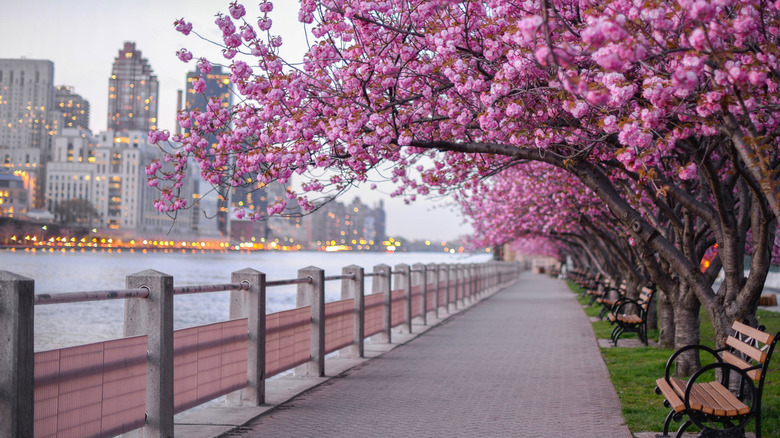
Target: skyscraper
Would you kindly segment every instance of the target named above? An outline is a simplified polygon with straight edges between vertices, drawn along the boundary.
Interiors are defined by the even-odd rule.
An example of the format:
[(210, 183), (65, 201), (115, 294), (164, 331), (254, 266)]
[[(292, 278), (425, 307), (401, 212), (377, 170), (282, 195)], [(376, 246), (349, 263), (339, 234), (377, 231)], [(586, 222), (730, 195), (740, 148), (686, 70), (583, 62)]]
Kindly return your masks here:
[(73, 93), (73, 87), (63, 85), (56, 87), (54, 98), (54, 109), (63, 114), (63, 128), (82, 128), (89, 131), (89, 126), (90, 106), (88, 101), (78, 94)]
[[(184, 110), (188, 112), (195, 110), (205, 111), (211, 98), (219, 98), (224, 108), (229, 107), (232, 103), (231, 85), (228, 73), (224, 72), (220, 66), (213, 66), (211, 72), (204, 75), (197, 69), (187, 74), (186, 91), (185, 95)], [(229, 199), (231, 195), (227, 189), (219, 188), (216, 192), (216, 225), (221, 235), (225, 236), (229, 235)], [(198, 185), (196, 189), (199, 199), (212, 191), (207, 182), (198, 179)], [(199, 78), (203, 78), (207, 88), (201, 93), (195, 93), (194, 84)], [(248, 191), (242, 191), (238, 195), (238, 199), (244, 199), (248, 196), (251, 203), (253, 195)], [(211, 135), (208, 139), (209, 143), (214, 145), (217, 141), (216, 136)], [(194, 214), (201, 215), (199, 209), (194, 209)], [(201, 230), (203, 232), (208, 235), (208, 231)], [(234, 188), (233, 196), (236, 196)]]
[(125, 42), (113, 64), (112, 73), (109, 82), (108, 117), (107, 121), (108, 130), (119, 131), (137, 130), (146, 132), (157, 128), (158, 96), (158, 81), (147, 59), (143, 58), (141, 52), (135, 48), (135, 42)]
[(45, 60), (11, 59), (0, 59), (0, 147), (11, 149), (38, 149), (49, 150), (51, 133), (56, 127), (52, 126), (50, 118), (54, 98), (53, 87), (54, 65), (51, 61)]
[[(232, 102), (231, 84), (228, 73), (223, 71), (221, 66), (213, 66), (212, 71), (204, 76), (199, 70), (188, 72), (187, 76), (185, 108), (188, 112), (199, 108), (202, 112), (206, 110), (206, 105), (212, 97), (219, 98), (222, 102), (222, 106), (226, 108), (230, 106)], [(196, 93), (194, 89), (194, 84), (199, 78), (203, 78), (206, 85), (206, 90), (202, 93)]]
[(22, 178), (25, 189), (31, 194), (27, 198), (30, 208), (40, 208), (43, 204), (43, 191), (41, 182), (45, 181), (44, 166), (51, 156), (52, 137), (58, 133), (63, 117), (53, 109), (54, 95), (53, 79), (54, 73), (54, 64), (49, 60), (0, 59), (0, 166)]

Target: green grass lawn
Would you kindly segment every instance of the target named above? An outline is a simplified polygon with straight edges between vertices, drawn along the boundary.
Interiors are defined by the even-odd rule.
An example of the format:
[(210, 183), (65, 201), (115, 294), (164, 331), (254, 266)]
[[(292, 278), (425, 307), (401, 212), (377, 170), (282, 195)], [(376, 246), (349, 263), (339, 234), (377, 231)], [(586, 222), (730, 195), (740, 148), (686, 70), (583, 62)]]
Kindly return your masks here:
[[(663, 376), (666, 361), (674, 350), (653, 347), (627, 348), (600, 348), (609, 371), (611, 379), (621, 401), (623, 417), (632, 433), (651, 431), (658, 432), (662, 430), (664, 421), (669, 409), (663, 407), (663, 398), (655, 393), (655, 380)], [(776, 353), (773, 358), (766, 378), (762, 402), (762, 437), (780, 438), (780, 356)], [(777, 333), (780, 329), (780, 314), (759, 309), (758, 317), (761, 324), (765, 325), (769, 333)], [(701, 344), (714, 346), (714, 331), (706, 315), (702, 311)], [(589, 298), (581, 296), (579, 288), (574, 283), (568, 282), (573, 291), (578, 294), (578, 300), (588, 316), (598, 316), (599, 306), (588, 307)], [(597, 321), (592, 324), (597, 338), (608, 339), (612, 328), (607, 321)], [(657, 340), (657, 332), (650, 331), (649, 338)], [(672, 423), (673, 433), (680, 423)], [(620, 338), (626, 339), (637, 335), (629, 334)], [(747, 430), (753, 430), (752, 423)], [(694, 431), (692, 426), (688, 431)]]

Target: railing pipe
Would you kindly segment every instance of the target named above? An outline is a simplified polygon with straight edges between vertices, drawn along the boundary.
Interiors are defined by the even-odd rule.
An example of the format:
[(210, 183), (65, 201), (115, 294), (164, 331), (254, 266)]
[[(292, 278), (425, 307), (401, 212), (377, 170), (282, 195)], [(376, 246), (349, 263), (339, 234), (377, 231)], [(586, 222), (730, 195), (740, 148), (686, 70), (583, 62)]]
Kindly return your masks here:
[(353, 280), (355, 279), (355, 275), (351, 274), (344, 274), (340, 275), (328, 276), (324, 277), (324, 281), (343, 280), (347, 279), (349, 280)]
[(309, 266), (298, 271), (299, 279), (309, 278), (311, 282), (298, 283), (296, 306), (300, 307), (311, 306), (311, 325), (310, 358), (307, 363), (296, 367), (294, 375), (305, 377), (324, 377), (325, 357), (325, 313), (324, 290), (324, 270), (313, 266)]
[(250, 285), (239, 283), (230, 283), (228, 284), (204, 285), (198, 285), (174, 287), (173, 291), (174, 295), (178, 295), (193, 294), (215, 292), (240, 290), (247, 289)]
[(394, 273), (397, 279), (400, 277), (400, 289), (403, 290), (404, 298), (403, 316), (406, 333), (412, 333), (412, 319), (411, 282), (411, 274), (409, 264), (399, 264), (394, 267)]
[(233, 405), (259, 406), (265, 403), (265, 369), (266, 359), (265, 355), (266, 335), (266, 274), (255, 269), (246, 269), (231, 273), (231, 282), (248, 286), (231, 292), (229, 314), (230, 319), (248, 318), (247, 379), (247, 387), (228, 395), (228, 402)]
[(34, 296), (34, 304), (39, 305), (60, 304), (118, 299), (141, 298), (147, 298), (149, 294), (149, 290), (144, 288), (136, 289), (112, 290), (96, 291), (74, 292), (67, 292), (52, 294), (38, 294)]
[(347, 299), (352, 298), (354, 303), (353, 336), (353, 344), (339, 351), (339, 356), (344, 357), (354, 358), (357, 357), (364, 358), (364, 343), (365, 323), (364, 316), (365, 312), (364, 299), (364, 270), (361, 266), (351, 265), (343, 268), (341, 296), (341, 299)]
[(34, 435), (34, 303), (34, 280), (6, 271), (0, 271), (0, 436), (30, 438)]
[(266, 283), (266, 287), (272, 287), (288, 285), (292, 285), (311, 284), (314, 280), (309, 277), (303, 277), (305, 278), (291, 279), (268, 281)]
[(150, 293), (147, 299), (126, 300), (125, 306), (124, 337), (147, 335), (146, 421), (141, 433), (145, 437), (172, 437), (174, 433), (174, 406), (173, 365), (174, 354), (173, 345), (173, 276), (153, 270), (147, 270), (127, 276), (126, 283), (127, 289), (148, 288)]

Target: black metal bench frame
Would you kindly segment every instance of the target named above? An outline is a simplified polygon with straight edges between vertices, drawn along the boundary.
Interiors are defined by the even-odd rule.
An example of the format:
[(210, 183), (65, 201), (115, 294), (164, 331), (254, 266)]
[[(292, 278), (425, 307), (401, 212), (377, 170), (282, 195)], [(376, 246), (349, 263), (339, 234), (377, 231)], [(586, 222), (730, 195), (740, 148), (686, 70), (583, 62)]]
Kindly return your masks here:
[[(610, 339), (615, 346), (622, 335), (626, 333), (637, 333), (641, 342), (646, 346), (648, 345), (647, 332), (647, 318), (652, 300), (655, 295), (655, 286), (648, 288), (645, 293), (650, 297), (646, 300), (641, 299), (632, 299), (625, 297), (618, 299), (613, 306), (611, 312), (607, 312), (607, 315), (613, 315), (615, 319), (609, 318), (609, 323), (615, 325), (611, 333)], [(621, 319), (621, 315), (625, 315), (628, 308), (638, 312), (639, 321), (628, 321)]]

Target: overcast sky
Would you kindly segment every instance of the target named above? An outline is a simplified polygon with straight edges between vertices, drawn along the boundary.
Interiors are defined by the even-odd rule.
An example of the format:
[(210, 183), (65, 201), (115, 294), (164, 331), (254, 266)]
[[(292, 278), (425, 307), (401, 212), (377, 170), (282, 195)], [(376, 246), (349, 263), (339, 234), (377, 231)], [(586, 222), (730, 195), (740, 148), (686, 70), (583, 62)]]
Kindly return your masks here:
[[(205, 56), (215, 61), (222, 59), (214, 47), (192, 35), (185, 37), (173, 29), (173, 21), (182, 17), (194, 24), (194, 29), (210, 39), (221, 41), (220, 34), (213, 22), (217, 11), (227, 13), (229, 1), (211, 0), (106, 0), (29, 0), (23, 1), (2, 0), (2, 12), (0, 16), (0, 58), (48, 59), (55, 63), (55, 85), (72, 85), (74, 92), (89, 100), (91, 107), (90, 127), (94, 133), (106, 129), (107, 95), (108, 82), (113, 61), (125, 41), (132, 41), (148, 60), (160, 83), (158, 118), (160, 128), (174, 130), (177, 90), (184, 89), (186, 73), (194, 68), (194, 62), (184, 64), (176, 58), (175, 52), (183, 47), (190, 49), (196, 57)], [(348, 201), (356, 195), (371, 205), (383, 197), (388, 214), (388, 234), (415, 239), (447, 240), (470, 232), (470, 227), (463, 224), (460, 215), (442, 203), (420, 200), (409, 206), (367, 188), (348, 193), (343, 200)], [(284, 43), (282, 53), (286, 58), (300, 59), (306, 48), (305, 29), (297, 20), (297, 0), (279, 0), (274, 3), (272, 32), (282, 36)], [(256, 3), (246, 3), (248, 21), (252, 22), (259, 13)]]

